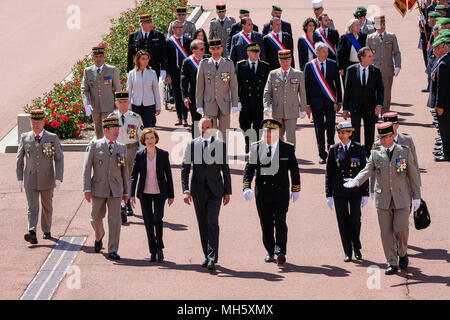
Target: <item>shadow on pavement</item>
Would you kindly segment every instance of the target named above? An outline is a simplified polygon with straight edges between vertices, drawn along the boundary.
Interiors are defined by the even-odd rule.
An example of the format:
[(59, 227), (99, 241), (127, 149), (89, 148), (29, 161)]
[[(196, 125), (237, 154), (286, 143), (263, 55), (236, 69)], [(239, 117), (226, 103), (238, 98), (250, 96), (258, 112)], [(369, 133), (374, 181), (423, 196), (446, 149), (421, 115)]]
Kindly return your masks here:
[(414, 105), (407, 103), (399, 103), (391, 102), (391, 106), (395, 106), (406, 107), (411, 107)]
[(401, 122), (401, 126), (416, 127), (433, 128), (434, 126), (434, 125), (430, 123), (426, 123), (408, 122)]
[(412, 250), (419, 252), (415, 254), (409, 254), (409, 258), (410, 257), (429, 260), (443, 260), (447, 262), (448, 263), (450, 263), (450, 255), (447, 250), (443, 249), (425, 249), (418, 247), (410, 245), (409, 244), (409, 249)]
[(313, 274), (324, 275), (330, 277), (347, 277), (350, 275), (349, 271), (339, 267), (327, 265), (322, 265), (321, 267), (305, 266), (300, 266), (289, 263), (287, 263), (282, 267), (280, 269), (281, 273), (288, 273), (293, 272), (309, 274)]
[(306, 169), (300, 168), (300, 173), (305, 174), (303, 173), (312, 174), (325, 175), (326, 171), (325, 169), (321, 169), (317, 168)]
[[(428, 284), (432, 283), (437, 284), (445, 284), (446, 286), (450, 286), (450, 277), (440, 276), (433, 276), (427, 275), (422, 273), (421, 269), (409, 266), (408, 265), (407, 271), (402, 271), (397, 274), (398, 276), (407, 280), (407, 286), (418, 284)], [(398, 287), (403, 286), (406, 284), (397, 284), (390, 287)]]

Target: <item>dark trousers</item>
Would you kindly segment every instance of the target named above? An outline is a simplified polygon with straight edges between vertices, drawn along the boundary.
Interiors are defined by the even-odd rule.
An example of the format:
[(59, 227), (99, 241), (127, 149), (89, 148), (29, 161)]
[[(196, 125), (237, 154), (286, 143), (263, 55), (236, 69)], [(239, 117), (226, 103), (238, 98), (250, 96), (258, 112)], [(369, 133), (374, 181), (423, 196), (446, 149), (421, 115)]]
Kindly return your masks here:
[(143, 122), (144, 127), (146, 128), (151, 127), (155, 127), (156, 123), (156, 105), (148, 106), (140, 105), (142, 106), (137, 106), (133, 104), (132, 105), (132, 111), (140, 115)]
[(443, 152), (444, 156), (450, 158), (450, 109), (444, 109), (444, 112), (442, 116), (438, 116), (438, 123), (440, 135), (442, 140)]
[[(242, 109), (239, 115), (239, 124), (241, 129), (245, 132), (251, 128), (255, 129), (257, 136), (257, 140), (251, 142), (255, 142), (259, 140), (259, 131), (261, 128), (261, 123), (264, 117), (263, 112), (264, 107), (262, 101), (255, 104), (253, 104), (242, 101)], [(245, 136), (245, 140), (247, 151), (250, 144), (250, 140), (248, 136)]]
[(353, 134), (352, 140), (357, 142), (361, 142), (360, 132), (361, 130), (361, 118), (364, 122), (364, 143), (365, 147), (366, 155), (369, 156), (374, 142), (375, 130), (375, 125), (377, 120), (377, 116), (373, 113), (367, 113), (351, 112), (351, 123), (355, 130)]
[(191, 116), (191, 122), (192, 120), (191, 129), (192, 138), (194, 139), (200, 135), (200, 131), (198, 125), (198, 121), (200, 120), (202, 116), (196, 111), (197, 107), (196, 108), (195, 98), (190, 98), (191, 102), (191, 103), (189, 106), (189, 112)]
[(219, 225), (219, 215), (222, 199), (213, 195), (208, 186), (203, 194), (199, 195), (192, 195), (195, 210), (199, 229), (202, 247), (205, 258), (216, 263), (218, 262), (219, 244), (219, 234), (220, 230)]
[(171, 81), (172, 89), (175, 101), (175, 105), (177, 114), (177, 118), (181, 120), (187, 120), (187, 116), (188, 110), (185, 106), (183, 100), (182, 101), (181, 84), (180, 71), (178, 71), (173, 75), (171, 75)]
[(164, 206), (165, 200), (164, 202), (159, 194), (146, 194), (144, 193), (140, 199), (144, 222), (147, 234), (148, 242), (150, 253), (155, 254), (158, 250), (162, 250), (164, 248), (163, 237), (163, 226)]
[(336, 114), (334, 108), (334, 103), (329, 100), (327, 101), (323, 100), (322, 105), (317, 105), (311, 106), (316, 136), (318, 150), (320, 158), (326, 159), (327, 155), (325, 148), (325, 131), (326, 129), (327, 142), (328, 150), (330, 146), (334, 145)]
[(360, 236), (361, 224), (361, 196), (357, 197), (334, 197), (335, 207), (339, 230), (343, 247), (345, 254), (351, 257), (352, 253), (352, 248), (359, 251), (361, 248)]
[(256, 204), (261, 226), (262, 230), (262, 237), (264, 246), (268, 253), (273, 254), (282, 254), (286, 255), (287, 249), (287, 238), (288, 228), (286, 222), (286, 218), (289, 202), (285, 203), (274, 202), (272, 203), (263, 202), (262, 199), (257, 199)]

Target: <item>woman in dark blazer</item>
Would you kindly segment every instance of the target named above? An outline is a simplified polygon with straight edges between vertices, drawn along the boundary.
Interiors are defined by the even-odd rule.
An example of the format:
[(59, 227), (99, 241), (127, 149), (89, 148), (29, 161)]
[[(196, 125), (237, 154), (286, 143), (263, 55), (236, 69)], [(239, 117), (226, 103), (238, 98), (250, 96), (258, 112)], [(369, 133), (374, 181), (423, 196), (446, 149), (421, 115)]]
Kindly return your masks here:
[[(358, 19), (351, 19), (347, 24), (346, 29), (346, 33), (340, 37), (337, 48), (337, 60), (339, 72), (342, 77), (342, 81), (345, 86), (345, 74), (348, 67), (354, 64), (359, 62), (358, 59), (357, 54), (360, 48), (365, 47), (366, 43), (367, 35), (360, 32), (360, 24)], [(354, 47), (349, 39), (351, 38), (355, 38), (361, 47), (358, 49)]]
[(206, 33), (203, 28), (198, 28), (194, 34), (193, 39), (198, 39), (204, 42), (205, 50), (206, 53), (209, 53), (209, 43), (207, 38)]
[(159, 140), (159, 136), (154, 128), (145, 128), (140, 137), (140, 142), (147, 147), (137, 152), (133, 166), (131, 178), (131, 202), (134, 208), (136, 201), (135, 197), (137, 185), (137, 198), (140, 199), (150, 252), (150, 262), (156, 261), (156, 253), (160, 262), (164, 261), (163, 250), (164, 246), (163, 241), (163, 227), (164, 205), (167, 198), (169, 206), (174, 202), (174, 190), (171, 169), (168, 152), (155, 147)]
[[(298, 50), (299, 62), (300, 70), (303, 71), (307, 63), (317, 57), (315, 52), (314, 43), (314, 33), (317, 27), (316, 21), (312, 18), (307, 18), (303, 24), (303, 30), (306, 34), (298, 38)], [(312, 51), (310, 48), (307, 43), (312, 47)]]

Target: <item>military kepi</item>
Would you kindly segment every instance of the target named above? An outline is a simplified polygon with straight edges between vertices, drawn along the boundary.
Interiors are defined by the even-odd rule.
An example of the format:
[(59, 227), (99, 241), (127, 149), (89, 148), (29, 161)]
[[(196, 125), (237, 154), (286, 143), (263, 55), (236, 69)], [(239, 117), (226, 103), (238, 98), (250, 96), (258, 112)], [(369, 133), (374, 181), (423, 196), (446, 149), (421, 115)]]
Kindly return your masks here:
[(210, 48), (217, 47), (221, 47), (222, 45), (221, 39), (213, 39), (209, 41), (209, 46)]
[(382, 137), (387, 136), (394, 133), (393, 124), (392, 122), (383, 122), (377, 125), (378, 137)]
[(115, 94), (115, 100), (128, 100), (129, 96), (128, 91), (116, 91)]
[(398, 116), (397, 112), (387, 112), (382, 115), (384, 123), (385, 122), (392, 122), (394, 125), (394, 123), (398, 123)]
[(335, 128), (338, 131), (342, 130), (349, 131), (353, 131), (355, 130), (352, 125), (351, 123), (347, 122), (341, 122), (337, 124)]
[(119, 127), (119, 119), (116, 117), (107, 117), (109, 118), (105, 118), (102, 120), (103, 128)]
[(216, 4), (216, 8), (217, 12), (222, 12), (226, 11), (226, 4), (224, 2), (220, 2)]
[(246, 50), (249, 51), (256, 52), (260, 52), (261, 48), (260, 49), (260, 44), (258, 43), (251, 43), (246, 46)]
[(374, 19), (374, 23), (377, 24), (384, 24), (385, 22), (385, 16), (383, 15), (381, 16), (376, 16)]
[(144, 15), (140, 15), (140, 23), (148, 23), (152, 22), (152, 15), (150, 14), (146, 14)]
[(291, 50), (282, 50), (278, 51), (278, 56), (280, 60), (284, 60), (291, 59), (292, 57)]
[(96, 46), (98, 47), (93, 47), (92, 50), (92, 54), (95, 55), (104, 54), (105, 52), (105, 48), (100, 46)]
[(251, 12), (249, 10), (245, 9), (240, 9), (239, 12), (239, 14), (242, 14), (240, 15), (244, 14), (248, 14)]
[(282, 127), (281, 123), (275, 120), (271, 119), (266, 119), (262, 121), (261, 125), (263, 129), (270, 129), (274, 130), (279, 129)]
[(177, 7), (176, 10), (176, 14), (186, 14), (187, 12), (187, 8), (185, 7)]
[(31, 120), (40, 120), (44, 119), (45, 115), (45, 113), (43, 109), (32, 109), (30, 112), (30, 116)]

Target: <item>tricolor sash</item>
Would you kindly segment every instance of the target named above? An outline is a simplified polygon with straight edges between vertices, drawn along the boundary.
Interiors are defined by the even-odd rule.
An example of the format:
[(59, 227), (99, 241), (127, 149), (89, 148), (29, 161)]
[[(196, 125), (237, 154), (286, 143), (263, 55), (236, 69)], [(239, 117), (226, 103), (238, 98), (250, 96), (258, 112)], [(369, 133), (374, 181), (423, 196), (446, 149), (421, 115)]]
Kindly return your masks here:
[(305, 35), (299, 38), (303, 41), (311, 53), (312, 53), (314, 58), (317, 58), (316, 51), (315, 53), (315, 48), (313, 42)]
[(194, 70), (198, 71), (199, 65), (199, 63), (200, 61), (196, 59), (197, 58), (193, 55), (192, 55), (190, 56), (189, 56), (188, 60), (192, 66), (193, 66)]
[(169, 38), (172, 43), (175, 47), (179, 53), (183, 58), (184, 59), (188, 58), (188, 54), (184, 47), (181, 44), (175, 36), (172, 36)]
[(253, 44), (253, 42), (242, 30), (239, 34), (239, 35), (242, 39), (246, 45), (251, 44)]
[(329, 51), (335, 56), (337, 56), (336, 53), (334, 46), (330, 43), (323, 33), (321, 29), (320, 28), (315, 31), (317, 35), (321, 37), (323, 41), (328, 47)]
[(280, 50), (286, 50), (286, 49), (282, 42), (280, 42), (279, 38), (272, 32), (271, 31), (268, 35), (268, 39), (278, 48), (278, 52)]
[(318, 60), (314, 59), (311, 63), (313, 73), (318, 82), (319, 85), (323, 91), (327, 96), (334, 103), (336, 103), (337, 99), (336, 98), (336, 94), (333, 93), (330, 87), (321, 71), (319, 67)]
[(357, 52), (362, 48), (360, 44), (354, 36), (353, 34), (346, 34), (346, 36), (351, 43), (354, 48), (355, 48), (356, 52)]

